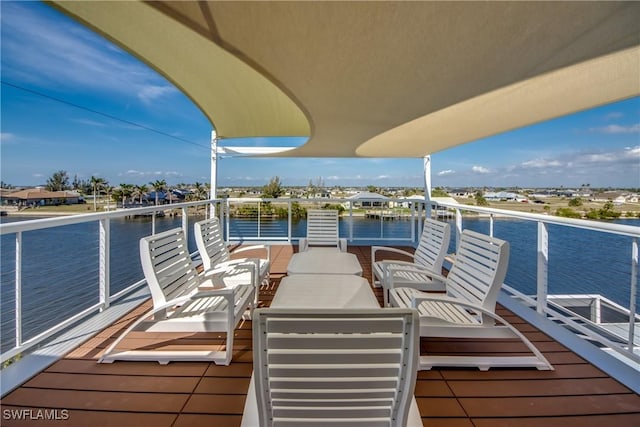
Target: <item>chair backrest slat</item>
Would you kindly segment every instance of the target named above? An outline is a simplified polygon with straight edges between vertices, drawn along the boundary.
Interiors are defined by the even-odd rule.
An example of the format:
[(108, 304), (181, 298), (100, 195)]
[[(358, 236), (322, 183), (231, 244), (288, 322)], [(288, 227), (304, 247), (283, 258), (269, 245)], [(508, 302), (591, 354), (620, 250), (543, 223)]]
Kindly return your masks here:
[(339, 246), (339, 219), (337, 210), (307, 210), (307, 238), (309, 246)]
[(415, 259), (415, 263), (435, 272), (440, 273), (445, 256), (449, 246), (450, 236), (450, 225), (447, 223), (427, 218), (424, 224), (422, 233), (419, 244), (414, 254)]
[(454, 263), (447, 277), (446, 285), (447, 293), (451, 297), (464, 299), (474, 304), (481, 306), (489, 311), (494, 312), (498, 293), (504, 281), (508, 267), (509, 259), (509, 245), (506, 241), (468, 230), (464, 230), (461, 235), (460, 242)]
[(198, 248), (205, 248), (206, 253), (200, 253), (202, 260), (204, 269), (209, 270), (222, 262), (228, 261), (231, 257), (223, 237), (222, 230), (218, 218), (214, 217), (208, 220), (200, 221), (195, 224), (195, 232), (194, 234)]
[(371, 425), (400, 426), (405, 425), (415, 384), (418, 343), (418, 318), (415, 309), (325, 310), (261, 309), (254, 311), (253, 327), (255, 380), (261, 426), (286, 425)]
[(192, 263), (184, 233), (180, 227), (156, 235), (145, 237), (140, 240), (140, 258), (145, 278), (151, 291), (153, 302), (155, 307), (163, 305), (168, 301), (189, 293), (199, 286), (198, 274)]

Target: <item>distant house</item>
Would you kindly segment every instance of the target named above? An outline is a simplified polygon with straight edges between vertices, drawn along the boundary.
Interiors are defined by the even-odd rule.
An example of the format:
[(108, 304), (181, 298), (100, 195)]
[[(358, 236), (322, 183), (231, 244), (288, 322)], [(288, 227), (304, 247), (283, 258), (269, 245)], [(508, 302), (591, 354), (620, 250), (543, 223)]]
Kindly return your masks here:
[(613, 204), (617, 206), (623, 205), (626, 201), (626, 197), (622, 196), (618, 196), (613, 200)]
[(591, 200), (595, 202), (602, 202), (613, 201), (621, 197), (625, 198), (624, 197), (624, 194), (620, 192), (616, 191), (608, 191), (599, 193), (593, 195), (591, 199)]
[(78, 193), (69, 191), (49, 191), (43, 188), (30, 188), (6, 194), (2, 194), (2, 204), (7, 204), (23, 206), (43, 206), (60, 205), (64, 204), (68, 205), (73, 204), (84, 203), (84, 199)]
[(513, 201), (517, 200), (518, 196), (517, 194), (510, 192), (506, 192), (502, 191), (500, 192), (487, 192), (484, 194), (484, 198), (489, 201)]
[(470, 198), (475, 196), (475, 192), (473, 190), (465, 189), (453, 189), (447, 192), (452, 197), (466, 198)]

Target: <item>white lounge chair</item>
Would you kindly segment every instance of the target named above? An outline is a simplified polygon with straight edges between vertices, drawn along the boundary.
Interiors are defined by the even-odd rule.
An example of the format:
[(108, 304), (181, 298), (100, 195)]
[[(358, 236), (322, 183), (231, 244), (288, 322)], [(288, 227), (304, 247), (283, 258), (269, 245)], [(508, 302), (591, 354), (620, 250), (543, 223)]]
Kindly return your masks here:
[[(157, 361), (163, 365), (173, 361), (212, 361), (218, 364), (228, 365), (232, 357), (234, 331), (246, 310), (252, 311), (256, 287), (252, 280), (253, 274), (253, 266), (247, 264), (234, 266), (228, 270), (230, 277), (244, 274), (245, 284), (240, 284), (235, 279), (230, 287), (225, 286), (225, 273), (220, 270), (215, 270), (199, 275), (192, 263), (183, 231), (179, 228), (140, 239), (140, 256), (145, 278), (150, 289), (153, 302), (153, 309), (133, 323), (105, 352), (99, 363), (110, 363), (116, 360), (128, 360)], [(129, 350), (115, 351), (118, 344), (133, 330), (148, 332), (226, 332), (226, 346), (224, 351), (205, 351), (189, 350), (175, 351), (153, 350)]]
[[(418, 247), (413, 254), (397, 248), (382, 246), (372, 246), (371, 250), (372, 270), (372, 277), (374, 281), (374, 287), (377, 283), (383, 287), (384, 303), (386, 307), (389, 303), (388, 290), (397, 287), (411, 287), (417, 289), (429, 291), (441, 291), (445, 289), (444, 283), (445, 279), (442, 275), (442, 265), (449, 246), (450, 236), (450, 224), (427, 218), (424, 223), (423, 230)], [(401, 254), (410, 257), (413, 261), (391, 260), (375, 261), (378, 252), (388, 252)], [(405, 267), (419, 267), (419, 269), (406, 270)]]
[(533, 344), (521, 333), (495, 312), (497, 296), (506, 275), (509, 259), (509, 247), (508, 242), (468, 230), (463, 230), (455, 260), (445, 282), (446, 294), (430, 294), (411, 288), (396, 288), (390, 290), (390, 302), (393, 307), (417, 307), (420, 318), (420, 337), (490, 338), (515, 338), (521, 340), (534, 355), (496, 356), (442, 356), (424, 355), (420, 357), (420, 369), (430, 369), (434, 366), (474, 366), (486, 371), (491, 367), (535, 367), (541, 370), (553, 370), (552, 366)]
[(239, 248), (233, 251), (234, 254), (259, 249), (264, 251), (266, 257), (260, 258), (245, 258), (231, 259), (231, 254), (225, 242), (218, 218), (215, 218), (199, 221), (194, 224), (194, 235), (197, 248), (203, 263), (204, 270), (207, 271), (214, 269), (224, 269), (230, 266), (244, 264), (251, 262), (256, 263), (257, 266), (255, 270), (256, 276), (254, 280), (259, 285), (269, 284), (270, 262), (271, 257), (269, 245), (254, 245)]
[(318, 247), (330, 248), (334, 247), (343, 252), (347, 252), (347, 241), (343, 238), (339, 238), (339, 214), (337, 210), (331, 210), (322, 209), (318, 210), (307, 210), (307, 236), (299, 240), (299, 251), (301, 252)]
[(254, 373), (250, 384), (242, 422), (242, 427), (289, 426), (422, 426), (414, 395), (419, 338), (417, 329), (418, 319), (414, 309), (284, 309), (270, 308), (255, 310), (253, 319)]

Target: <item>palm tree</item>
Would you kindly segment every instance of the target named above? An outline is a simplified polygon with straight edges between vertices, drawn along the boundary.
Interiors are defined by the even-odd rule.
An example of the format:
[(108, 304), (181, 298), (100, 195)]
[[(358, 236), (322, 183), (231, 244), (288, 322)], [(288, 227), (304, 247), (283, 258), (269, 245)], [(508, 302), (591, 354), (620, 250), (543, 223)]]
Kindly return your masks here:
[(208, 191), (206, 187), (206, 186), (201, 183), (197, 182), (195, 182), (195, 194), (197, 198), (197, 200), (204, 200), (208, 199)]
[(97, 208), (96, 193), (98, 193), (102, 190), (108, 185), (107, 181), (102, 178), (91, 176), (90, 181), (93, 191), (93, 195), (94, 211), (97, 211)]
[(125, 208), (125, 203), (127, 198), (130, 197), (133, 192), (134, 186), (131, 184), (120, 184), (120, 191), (122, 199), (122, 207)]
[(153, 187), (155, 194), (155, 204), (157, 207), (158, 203), (158, 192), (166, 190), (167, 184), (165, 180), (157, 180), (153, 182), (148, 183)]
[(139, 200), (140, 205), (142, 205), (142, 199), (144, 195), (147, 191), (147, 186), (143, 184), (144, 185), (134, 185), (132, 195), (133, 199), (138, 198)]

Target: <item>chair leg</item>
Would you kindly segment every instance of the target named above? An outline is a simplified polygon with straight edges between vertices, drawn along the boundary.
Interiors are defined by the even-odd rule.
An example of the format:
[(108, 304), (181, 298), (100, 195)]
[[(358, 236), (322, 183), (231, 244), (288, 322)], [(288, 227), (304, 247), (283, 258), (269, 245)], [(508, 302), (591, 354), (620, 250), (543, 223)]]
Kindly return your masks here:
[(235, 328), (231, 328), (227, 332), (226, 345), (224, 363), (225, 367), (229, 365), (232, 359), (233, 351), (233, 347)]

